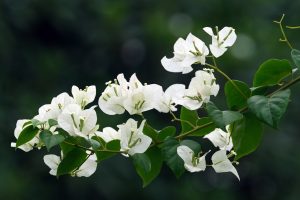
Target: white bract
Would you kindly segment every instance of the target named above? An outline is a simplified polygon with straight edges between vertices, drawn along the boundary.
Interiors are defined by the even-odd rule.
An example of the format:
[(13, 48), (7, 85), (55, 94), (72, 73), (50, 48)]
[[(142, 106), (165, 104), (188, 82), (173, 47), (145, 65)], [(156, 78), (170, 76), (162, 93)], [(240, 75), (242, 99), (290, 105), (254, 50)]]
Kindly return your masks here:
[(226, 132), (219, 128), (216, 128), (215, 130), (208, 134), (203, 137), (206, 138), (210, 140), (213, 144), (215, 147), (219, 147), (221, 150), (225, 150), (230, 151), (233, 147), (232, 139), (230, 133), (229, 126), (226, 126), (227, 132)]
[(215, 58), (219, 57), (225, 53), (228, 47), (232, 46), (235, 42), (237, 37), (235, 31), (236, 30), (231, 27), (225, 27), (220, 31), (219, 32), (217, 26), (216, 29), (217, 34), (215, 35), (213, 32), (212, 28), (208, 27), (206, 27), (202, 29), (212, 37), (212, 43), (209, 45), (211, 53), (212, 53)]
[(123, 155), (131, 155), (131, 156), (137, 153), (144, 153), (149, 147), (152, 141), (152, 139), (146, 135), (143, 134), (143, 130), (145, 122), (145, 120), (143, 121), (142, 122), (139, 128), (138, 127), (137, 121), (134, 120), (130, 118), (126, 123), (127, 124), (118, 125), (120, 133), (120, 137), (121, 151), (127, 152)]
[(172, 111), (177, 111), (176, 105), (181, 104), (182, 104), (185, 91), (185, 85), (181, 84), (175, 84), (168, 87), (161, 97), (161, 98), (156, 107), (156, 111), (157, 110), (160, 112), (166, 113)]
[(191, 72), (194, 69), (190, 66), (193, 64), (198, 63), (205, 65), (205, 61), (206, 57), (209, 53), (209, 51), (207, 47), (204, 43), (204, 42), (199, 39), (192, 34), (190, 33), (185, 40), (181, 38), (178, 39), (174, 45), (174, 57), (172, 58), (163, 57), (161, 61), (161, 63), (166, 70), (170, 72), (181, 72), (184, 74)]
[(102, 132), (97, 131), (95, 134), (97, 136), (101, 138), (107, 143), (113, 140), (120, 140), (120, 132), (119, 132), (114, 129), (110, 127), (107, 127), (103, 128)]
[[(95, 155), (92, 155), (76, 170), (71, 173), (72, 176), (83, 177), (88, 177), (92, 175), (96, 170), (97, 166), (96, 157)], [(44, 161), (46, 165), (50, 168), (50, 174), (56, 176), (58, 167), (61, 162), (61, 157), (58, 156), (53, 154), (49, 154), (44, 156)]]
[(130, 115), (137, 114), (141, 114), (141, 113), (155, 108), (158, 104), (163, 93), (162, 87), (156, 84), (144, 85), (138, 80), (135, 74), (133, 74), (128, 83), (122, 74), (119, 74), (115, 83), (109, 82), (107, 87), (100, 97), (99, 102), (99, 106), (101, 110), (105, 113), (110, 115), (121, 114), (126, 110)]
[(109, 115), (122, 114), (125, 112), (124, 104), (124, 100), (127, 98), (128, 94), (128, 83), (123, 74), (119, 74), (116, 79), (114, 83), (110, 82), (107, 83), (107, 87), (106, 88), (100, 97), (98, 103), (101, 110), (105, 113)]
[(194, 154), (193, 150), (188, 147), (189, 146), (182, 145), (178, 147), (177, 148), (177, 153), (181, 158), (184, 162), (184, 166), (187, 171), (194, 172), (204, 171), (206, 168), (206, 162), (205, 158), (206, 154), (205, 154), (202, 156), (201, 157)]
[(216, 152), (212, 155), (212, 161), (213, 165), (212, 166), (217, 173), (230, 172), (232, 173), (240, 180), (238, 173), (234, 166), (233, 166), (231, 162), (228, 158), (226, 152), (226, 150), (220, 150)]
[(74, 99), (77, 104), (81, 106), (82, 109), (88, 104), (94, 101), (96, 94), (96, 87), (94, 86), (88, 86), (83, 90), (79, 89), (77, 86), (72, 86), (72, 94)]
[[(34, 146), (39, 143), (39, 139), (37, 136), (35, 137), (31, 140), (28, 142), (24, 144), (19, 146), (18, 148), (26, 152), (28, 152), (33, 149)], [(29, 125), (25, 126), (23, 125), (31, 120), (24, 119), (22, 120), (18, 120), (16, 124), (16, 127), (14, 131), (14, 135), (17, 140), (20, 134), (23, 130), (23, 129), (27, 127)], [(16, 143), (12, 142), (14, 143), (11, 143), (11, 147), (16, 147)]]
[(58, 116), (62, 113), (63, 109), (70, 104), (71, 104), (75, 103), (73, 98), (71, 97), (66, 93), (62, 93), (55, 97), (53, 98), (51, 102), (51, 104), (47, 104), (40, 107), (38, 113), (34, 118), (35, 119), (41, 122), (45, 122), (44, 125), (45, 127), (43, 128), (48, 128), (48, 124), (47, 123), (49, 119), (57, 120)]
[(97, 116), (95, 111), (94, 108), (91, 108), (86, 110), (82, 110), (80, 106), (77, 104), (69, 104), (63, 111), (61, 115), (59, 115), (58, 120), (58, 125), (72, 136), (78, 136), (87, 138), (90, 135), (94, 133), (98, 130), (97, 120)]
[(210, 96), (216, 96), (219, 90), (219, 86), (220, 85), (216, 84), (216, 79), (213, 73), (213, 69), (203, 69), (205, 70), (200, 70), (196, 72), (195, 76), (191, 81), (188, 88), (185, 92), (185, 100), (181, 104), (187, 108), (191, 110), (195, 110), (200, 108), (201, 107), (203, 103), (207, 103), (210, 99)]

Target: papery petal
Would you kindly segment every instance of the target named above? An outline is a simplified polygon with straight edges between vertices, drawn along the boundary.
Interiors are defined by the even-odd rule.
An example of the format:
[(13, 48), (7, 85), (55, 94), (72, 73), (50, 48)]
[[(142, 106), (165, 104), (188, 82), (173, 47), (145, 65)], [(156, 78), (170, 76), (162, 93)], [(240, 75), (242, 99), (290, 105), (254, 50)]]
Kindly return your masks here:
[(97, 168), (97, 162), (91, 159), (87, 159), (80, 167), (75, 173), (77, 177), (88, 177), (95, 173), (95, 172)]
[(215, 45), (209, 45), (211, 53), (213, 54), (213, 56), (217, 58), (223, 55), (227, 50), (228, 49), (222, 46), (219, 47)]
[(141, 134), (141, 135), (137, 136), (141, 139), (141, 142), (139, 142), (134, 146), (131, 148), (130, 149), (128, 152), (129, 155), (133, 155), (137, 153), (143, 153), (148, 149), (151, 144), (152, 140), (149, 136)]
[(45, 164), (51, 169), (50, 172), (50, 174), (56, 176), (57, 172), (58, 165), (60, 164), (61, 160), (59, 156), (52, 154), (48, 154), (50, 155), (45, 155), (43, 159)]
[(226, 150), (219, 150), (213, 154), (212, 159), (213, 164), (212, 166), (217, 173), (230, 172), (232, 173), (240, 180), (239, 176), (237, 171), (228, 158), (226, 154)]

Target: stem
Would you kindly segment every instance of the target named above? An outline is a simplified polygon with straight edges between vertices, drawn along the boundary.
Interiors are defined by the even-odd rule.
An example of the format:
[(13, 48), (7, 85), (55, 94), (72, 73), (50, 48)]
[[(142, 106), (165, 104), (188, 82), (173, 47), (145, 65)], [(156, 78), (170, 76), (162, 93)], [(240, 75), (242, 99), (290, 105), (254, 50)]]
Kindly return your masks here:
[(286, 26), (286, 28), (291, 29), (300, 29), (300, 26)]
[(88, 148), (81, 145), (75, 144), (68, 142), (65, 141), (63, 142), (69, 145), (75, 146), (76, 147), (81, 148), (88, 151), (95, 153), (97, 152), (101, 152), (116, 153), (125, 153), (124, 151), (106, 150), (108, 149), (98, 150), (93, 150)]
[(279, 38), (280, 43), (281, 42), (285, 42), (288, 46), (290, 49), (294, 49), (293, 48), (286, 35), (283, 28), (282, 23), (285, 16), (285, 15), (284, 13), (279, 21), (272, 21), (275, 23), (279, 25), (280, 29), (283, 39), (281, 38)]
[[(217, 66), (206, 63), (206, 65), (212, 68), (218, 72), (226, 78), (234, 87), (246, 100), (247, 98), (247, 97), (234, 82), (229, 76), (217, 67)], [(215, 64), (215, 60), (213, 58), (213, 60)]]
[(171, 110), (170, 113), (172, 115), (173, 119), (173, 121), (177, 121), (186, 123), (187, 124), (193, 128), (195, 128), (195, 124), (194, 126), (191, 122), (177, 118), (173, 112)]

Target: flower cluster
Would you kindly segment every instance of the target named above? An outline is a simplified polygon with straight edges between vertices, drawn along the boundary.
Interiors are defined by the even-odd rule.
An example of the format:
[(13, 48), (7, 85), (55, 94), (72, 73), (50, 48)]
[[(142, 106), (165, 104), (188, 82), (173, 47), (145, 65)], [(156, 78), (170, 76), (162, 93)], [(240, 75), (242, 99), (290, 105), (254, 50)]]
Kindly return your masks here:
[[(88, 177), (96, 171), (97, 164), (102, 158), (100, 153), (106, 152), (111, 153), (120, 153), (128, 158), (145, 153), (152, 146), (156, 146), (157, 137), (145, 133), (145, 119), (139, 124), (132, 116), (126, 123), (117, 125), (117, 130), (111, 127), (103, 127), (100, 132), (95, 110), (97, 106), (86, 107), (96, 99), (96, 86), (89, 86), (82, 90), (73, 85), (71, 97), (68, 93), (63, 93), (52, 99), (51, 103), (41, 107), (37, 115), (32, 120), (18, 120), (14, 135), (18, 139), (17, 143), (12, 143), (11, 147), (16, 147), (27, 152), (35, 147), (39, 148), (46, 146), (48, 150), (53, 146), (59, 144), (64, 144), (83, 149), (80, 165), (72, 168), (67, 172), (73, 176)], [(100, 109), (107, 115), (115, 115), (127, 112), (131, 115), (143, 115), (147, 111), (154, 110), (164, 113), (170, 113), (174, 116), (173, 112), (178, 111), (178, 106), (182, 106), (192, 111), (202, 108), (209, 102), (212, 96), (217, 96), (219, 88), (212, 68), (204, 68), (196, 71), (187, 87), (183, 84), (173, 84), (164, 91), (161, 85), (141, 83), (135, 73), (127, 81), (123, 74), (119, 74), (115, 80), (106, 83), (106, 87), (99, 98), (98, 103)], [(219, 57), (236, 41), (234, 28), (226, 27), (219, 31), (216, 27), (216, 35), (211, 28), (205, 27), (204, 31), (211, 35), (212, 41), (208, 48), (204, 42), (190, 33), (186, 39), (179, 38), (174, 45), (174, 58), (164, 57), (161, 61), (164, 68), (171, 72), (189, 73), (193, 70), (192, 65), (196, 64), (207, 65), (206, 61), (207, 57)], [(220, 149), (211, 156), (212, 166), (216, 172), (231, 172), (239, 178), (236, 170), (229, 159), (234, 154), (229, 128), (226, 132), (218, 128), (204, 136)], [(206, 163), (206, 157), (210, 151), (204, 154), (196, 153), (187, 145), (179, 145), (176, 149), (176, 153), (184, 162), (185, 169), (191, 172), (204, 171), (208, 165)], [(62, 167), (69, 152), (61, 148), (61, 156), (51, 154), (44, 156), (44, 162), (50, 169), (50, 175), (59, 175)], [(88, 146), (70, 142), (70, 138), (82, 140), (89, 144)], [(116, 150), (111, 150), (107, 147), (116, 140), (119, 146)], [(31, 138), (27, 132), (32, 129), (30, 133)], [(44, 133), (45, 129), (49, 132)]]

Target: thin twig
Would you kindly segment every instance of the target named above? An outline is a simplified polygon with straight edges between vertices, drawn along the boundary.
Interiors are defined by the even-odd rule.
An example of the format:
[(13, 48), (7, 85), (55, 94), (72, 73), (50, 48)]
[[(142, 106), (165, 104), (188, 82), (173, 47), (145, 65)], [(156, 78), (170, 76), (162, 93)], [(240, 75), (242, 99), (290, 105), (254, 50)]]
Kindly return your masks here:
[(285, 42), (288, 46), (290, 49), (294, 49), (293, 48), (286, 35), (284, 31), (282, 23), (285, 16), (285, 15), (284, 13), (279, 21), (272, 21), (275, 23), (279, 25), (281, 33), (283, 37), (284, 38), (279, 38), (280, 43), (281, 42)]

